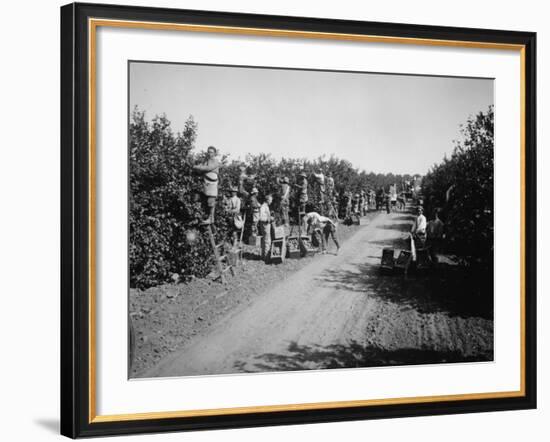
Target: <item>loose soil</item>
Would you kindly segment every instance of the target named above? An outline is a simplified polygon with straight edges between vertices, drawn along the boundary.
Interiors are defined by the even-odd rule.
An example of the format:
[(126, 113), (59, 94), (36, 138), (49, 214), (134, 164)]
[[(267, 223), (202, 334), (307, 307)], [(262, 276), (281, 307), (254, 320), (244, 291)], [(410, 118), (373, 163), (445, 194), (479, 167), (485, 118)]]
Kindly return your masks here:
[[(459, 266), (443, 264), (435, 271), (405, 275), (401, 273), (384, 274), (379, 270), (383, 247), (407, 248), (406, 233), (410, 228), (412, 218), (409, 214), (372, 212), (362, 220), (362, 226), (339, 226), (338, 231), (342, 246), (339, 254), (318, 255), (294, 260), (287, 259), (283, 264), (267, 265), (259, 260), (245, 260), (234, 277), (229, 277), (226, 285), (210, 280), (194, 280), (188, 283), (165, 285), (143, 291), (130, 290), (130, 313), (134, 330), (135, 348), (131, 377), (179, 376), (246, 372), (337, 368), (467, 361), (488, 361), (493, 359), (492, 293), (476, 284), (476, 278)], [(255, 257), (259, 250), (249, 249), (246, 256)]]

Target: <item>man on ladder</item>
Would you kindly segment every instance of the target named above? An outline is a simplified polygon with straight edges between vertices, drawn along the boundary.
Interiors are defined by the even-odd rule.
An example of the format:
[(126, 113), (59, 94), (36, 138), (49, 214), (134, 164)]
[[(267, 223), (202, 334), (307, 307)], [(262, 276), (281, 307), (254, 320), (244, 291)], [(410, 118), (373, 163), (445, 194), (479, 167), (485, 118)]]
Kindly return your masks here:
[(207, 150), (207, 158), (205, 162), (194, 166), (194, 170), (202, 174), (203, 178), (203, 191), (202, 195), (203, 209), (207, 215), (202, 222), (205, 225), (210, 225), (214, 223), (216, 201), (218, 194), (218, 179), (220, 163), (216, 157), (217, 155), (217, 149), (213, 146), (209, 146)]

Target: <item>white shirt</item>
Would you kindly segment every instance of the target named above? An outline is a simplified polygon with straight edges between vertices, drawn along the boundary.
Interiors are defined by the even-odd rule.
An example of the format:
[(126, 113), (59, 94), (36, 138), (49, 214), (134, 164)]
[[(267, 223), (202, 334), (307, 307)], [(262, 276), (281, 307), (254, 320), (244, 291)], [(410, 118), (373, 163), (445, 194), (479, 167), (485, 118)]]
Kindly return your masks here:
[(304, 216), (303, 221), (304, 225), (307, 226), (309, 220), (311, 219), (311, 226), (314, 228), (322, 228), (328, 223), (334, 224), (334, 222), (329, 218), (321, 215), (316, 212), (309, 212)]
[(270, 210), (269, 205), (265, 202), (260, 206), (259, 219), (262, 222), (270, 222), (271, 220)]
[(422, 213), (415, 218), (411, 232), (414, 233), (425, 233), (426, 231), (427, 223), (426, 218)]

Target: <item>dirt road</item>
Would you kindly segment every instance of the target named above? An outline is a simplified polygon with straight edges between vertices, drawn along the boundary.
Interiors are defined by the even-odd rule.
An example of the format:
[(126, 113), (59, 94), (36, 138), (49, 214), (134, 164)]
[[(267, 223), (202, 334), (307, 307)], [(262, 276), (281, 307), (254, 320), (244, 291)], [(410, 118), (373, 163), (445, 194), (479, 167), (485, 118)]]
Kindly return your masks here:
[(345, 244), (338, 255), (330, 254), (317, 256), (306, 266), (271, 288), (245, 308), (225, 318), (203, 334), (195, 337), (182, 348), (162, 360), (139, 377), (145, 377), (217, 374), (244, 372), (351, 367), (484, 360), (493, 360), (493, 334), (492, 310), (481, 305), (473, 294), (460, 289), (460, 284), (446, 276), (423, 276), (381, 275), (378, 270), (383, 247), (405, 247), (404, 234), (410, 228), (411, 216), (401, 213), (389, 214), (381, 213), (360, 229)]

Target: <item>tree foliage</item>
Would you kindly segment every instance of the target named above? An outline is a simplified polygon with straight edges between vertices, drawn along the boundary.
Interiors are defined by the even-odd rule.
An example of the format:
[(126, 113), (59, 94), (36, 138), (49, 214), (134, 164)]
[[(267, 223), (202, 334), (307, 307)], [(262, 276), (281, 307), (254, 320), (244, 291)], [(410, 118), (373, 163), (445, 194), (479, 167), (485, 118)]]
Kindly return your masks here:
[(488, 110), (468, 119), (465, 125), (461, 127), (462, 141), (455, 142), (455, 148), (450, 158), (445, 158), (442, 163), (435, 165), (423, 179), (422, 189), (428, 214), (432, 213), (436, 208), (440, 208), (446, 227), (449, 249), (469, 263), (492, 267), (493, 258), (494, 202), (494, 110), (492, 105)]
[[(130, 284), (134, 287), (144, 288), (167, 281), (175, 272), (185, 279), (194, 276), (203, 277), (210, 272), (213, 264), (211, 247), (204, 230), (197, 222), (205, 216), (197, 197), (201, 190), (201, 180), (192, 170), (193, 165), (203, 160), (205, 153), (196, 151), (195, 147), (198, 125), (190, 116), (182, 133), (174, 133), (165, 115), (158, 116), (148, 123), (142, 110), (134, 109), (130, 126), (130, 193), (129, 197), (130, 263)], [(269, 154), (248, 154), (243, 161), (232, 160), (226, 155), (221, 157), (220, 188), (216, 212), (216, 243), (229, 239), (232, 219), (224, 210), (223, 197), (230, 187), (237, 185), (241, 166), (245, 166), (248, 174), (256, 177), (244, 183), (249, 192), (256, 186), (260, 192), (260, 200), (268, 193), (274, 194), (272, 209), (278, 223), (279, 203), (277, 177), (288, 177), (292, 186), (301, 170), (308, 174), (308, 201), (307, 210), (322, 212), (318, 185), (310, 174), (321, 169), (325, 174), (331, 172), (335, 181), (335, 194), (338, 200), (342, 201), (346, 192), (357, 193), (363, 190), (376, 189), (411, 179), (412, 175), (377, 174), (360, 171), (347, 161), (333, 156), (308, 160), (301, 158), (284, 158), (277, 160)], [(291, 192), (291, 216), (297, 213), (296, 198)]]

